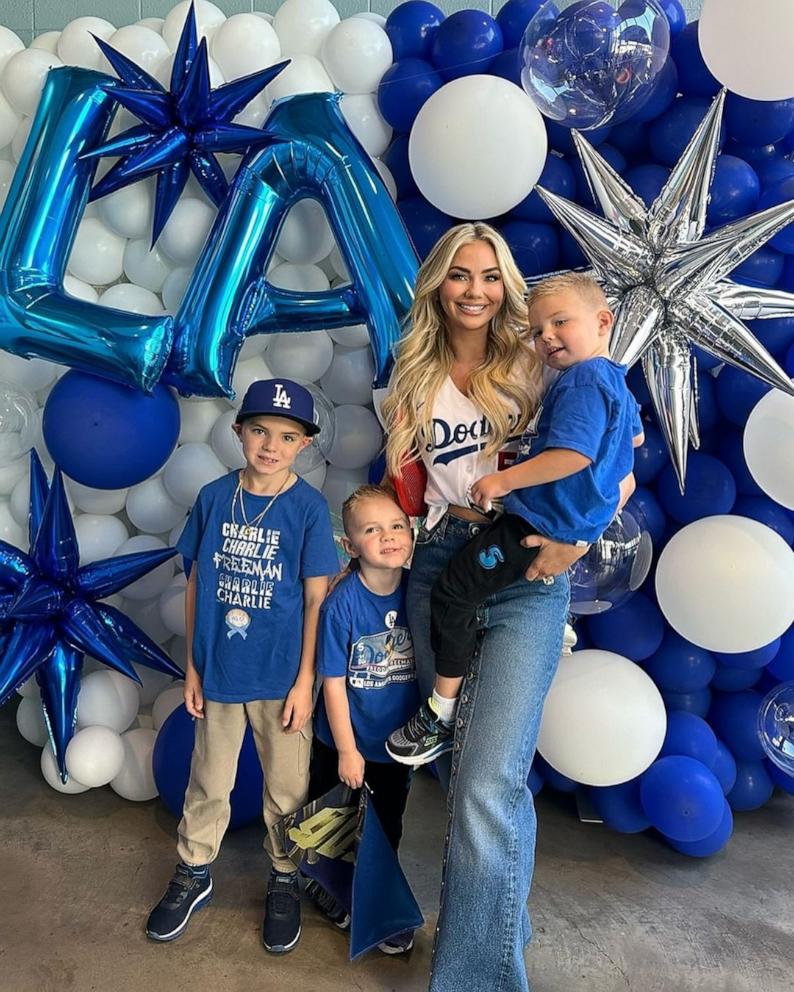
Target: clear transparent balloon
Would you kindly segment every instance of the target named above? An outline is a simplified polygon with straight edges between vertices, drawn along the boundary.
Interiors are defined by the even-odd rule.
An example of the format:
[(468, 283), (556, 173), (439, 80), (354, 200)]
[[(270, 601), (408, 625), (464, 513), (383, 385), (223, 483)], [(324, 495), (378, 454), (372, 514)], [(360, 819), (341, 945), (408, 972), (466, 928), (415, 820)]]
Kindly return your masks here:
[(767, 757), (784, 772), (794, 777), (794, 682), (786, 682), (774, 688), (764, 699), (759, 709), (758, 724), (758, 735)]
[(576, 564), (571, 572), (571, 612), (578, 615), (602, 613), (623, 603), (642, 585), (650, 570), (653, 550), (652, 540), (641, 514), (624, 509), (615, 518), (600, 538)]
[(8, 465), (30, 450), (35, 438), (37, 405), (33, 396), (24, 390), (20, 389), (11, 383), (0, 380), (0, 466)]
[(544, 115), (566, 126), (585, 129), (620, 123), (632, 116), (652, 95), (658, 75), (668, 55), (670, 38), (669, 23), (657, 0), (547, 0), (530, 21), (520, 47), (521, 78), (522, 86)]

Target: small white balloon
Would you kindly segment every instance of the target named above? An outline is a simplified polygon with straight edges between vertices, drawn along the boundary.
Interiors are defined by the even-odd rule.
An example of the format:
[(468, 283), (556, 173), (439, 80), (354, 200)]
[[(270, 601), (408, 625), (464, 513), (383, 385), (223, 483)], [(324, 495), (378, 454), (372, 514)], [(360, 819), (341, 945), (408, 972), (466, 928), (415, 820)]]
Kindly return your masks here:
[(62, 32), (58, 30), (44, 32), (36, 37), (31, 43), (29, 47), (49, 52), (53, 54), (57, 54), (57, 46)]
[(328, 466), (324, 459), (314, 467), (307, 471), (300, 472), (301, 477), (309, 484), (319, 491), (322, 491), (326, 481)]
[(138, 687), (133, 680), (116, 671), (106, 669), (92, 673), (82, 679), (77, 706), (77, 721), (79, 727), (104, 726), (120, 733), (127, 729), (135, 719), (140, 703), (140, 695)]
[(33, 698), (40, 699), (40, 690), (35, 676), (32, 676), (16, 688), (16, 692), (23, 698)]
[[(1, 92), (0, 95), (0, 148), (6, 148), (12, 141), (19, 125), (21, 118)], [(5, 163), (10, 166), (12, 163)]]
[(393, 62), (392, 46), (386, 31), (374, 22), (358, 18), (347, 18), (333, 28), (324, 40), (321, 55), (322, 62), (338, 89), (350, 94), (368, 94), (376, 91), (383, 75)]
[(361, 324), (343, 328), (329, 329), (328, 333), (337, 344), (350, 348), (359, 348), (369, 345), (369, 330), (365, 324)]
[(333, 443), (327, 455), (328, 461), (335, 467), (348, 470), (355, 469), (362, 469), (373, 461), (382, 446), (382, 434), (379, 422), (373, 413), (364, 406), (342, 405), (336, 408), (336, 429)]
[(186, 637), (185, 597), (186, 579), (183, 574), (178, 574), (160, 596), (159, 601), (160, 616), (167, 629), (174, 635), (180, 637)]
[(232, 380), (232, 388), (236, 398), (235, 402), (238, 406), (250, 385), (255, 381), (272, 378), (272, 373), (269, 367), (261, 356), (244, 361), (239, 361), (235, 369)]
[[(123, 591), (125, 598), (130, 600), (145, 601), (158, 596), (165, 590), (173, 578), (175, 567), (173, 559), (164, 562), (140, 578), (125, 586)], [(164, 549), (168, 546), (162, 539), (149, 535), (137, 535), (130, 538), (118, 548), (117, 555), (123, 555)], [(146, 699), (142, 698), (142, 702), (149, 704), (154, 698)]]
[(116, 32), (115, 26), (105, 19), (92, 16), (83, 16), (68, 23), (61, 33), (57, 48), (58, 56), (65, 65), (77, 66), (90, 69), (104, 69), (106, 65), (103, 55), (93, 36), (96, 36), (107, 42)]
[(223, 402), (216, 400), (190, 401), (180, 398), (179, 403), (181, 421), (179, 439), (180, 444), (193, 442), (204, 443), (208, 442), (215, 423), (227, 408)]
[(314, 55), (306, 54), (290, 55), (290, 62), (265, 89), (267, 99), (271, 102), (298, 94), (320, 92), (334, 92), (335, 88), (333, 82), (320, 61)]
[(178, 267), (169, 273), (165, 279), (162, 288), (162, 300), (167, 313), (175, 315), (179, 307), (192, 275), (192, 269), (187, 267)]
[(9, 503), (5, 498), (0, 501), (0, 540), (19, 548), (23, 548), (27, 549), (27, 536), (26, 529), (19, 525), (12, 514)]
[(25, 49), (25, 44), (14, 31), (4, 26), (0, 26), (0, 72), (12, 55)]
[(133, 61), (151, 75), (155, 74), (161, 63), (171, 55), (170, 49), (160, 33), (145, 25), (140, 23), (133, 25), (126, 25), (117, 30), (109, 39), (109, 44), (115, 49)]
[[(141, 681), (139, 689), (141, 707), (150, 707), (160, 693), (173, 684), (175, 678), (165, 673), (134, 662), (133, 666)], [(140, 710), (138, 716), (140, 717)]]
[[(278, 253), (286, 262), (302, 265), (316, 263), (328, 255), (334, 245), (334, 237), (329, 225), (324, 209), (318, 201), (306, 198), (297, 202), (289, 211), (280, 232), (276, 248)], [(269, 279), (272, 283), (272, 272)]]
[(39, 747), (43, 746), (48, 741), (48, 731), (40, 698), (29, 697), (21, 699), (16, 712), (16, 721), (19, 732), (26, 741)]
[[(208, 0), (196, 0), (193, 4), (197, 34), (199, 41), (223, 24), (226, 18), (222, 10)], [(183, 0), (170, 9), (166, 16), (162, 28), (162, 36), (172, 52), (176, 50), (192, 0)]]
[(325, 331), (284, 333), (273, 336), (267, 352), (269, 366), (274, 376), (297, 377), (310, 382), (317, 382), (329, 367), (333, 358), (333, 343)]
[(80, 794), (88, 791), (90, 787), (79, 782), (70, 774), (66, 784), (61, 781), (55, 758), (49, 742), (42, 749), (40, 764), (43, 777), (49, 786), (59, 793), (70, 795)]
[(164, 288), (164, 284), (171, 271), (171, 267), (168, 261), (156, 247), (150, 250), (149, 241), (145, 238), (129, 241), (124, 251), (123, 262), (124, 273), (130, 282), (147, 289), (154, 293), (158, 293)]
[(146, 288), (130, 283), (117, 283), (103, 292), (98, 301), (100, 305), (132, 313), (148, 315), (158, 315), (163, 313), (164, 309), (158, 296)]
[(236, 419), (236, 409), (226, 412), (216, 420), (211, 432), (210, 441), (213, 451), (222, 463), (230, 469), (242, 469), (245, 465), (245, 459), (242, 452), (241, 442), (232, 429)]
[(142, 602), (131, 600), (124, 600), (122, 611), (135, 623), (158, 645), (162, 645), (171, 637), (171, 632), (164, 626), (159, 611), (159, 599), (156, 598)]
[(137, 728), (128, 731), (122, 735), (121, 739), (124, 749), (124, 759), (121, 770), (110, 782), (111, 788), (121, 797), (131, 801), (140, 802), (154, 799), (158, 794), (158, 789), (155, 783), (152, 765), (152, 756), (157, 733), (154, 729)]
[(67, 772), (86, 787), (98, 787), (108, 784), (121, 770), (124, 760), (124, 747), (119, 734), (107, 726), (92, 725), (79, 730), (68, 744), (65, 756)]
[(284, 262), (272, 267), (267, 274), (267, 279), (274, 287), (303, 292), (316, 292), (326, 290), (331, 287), (328, 278), (322, 270), (317, 265), (297, 265), (292, 263)]
[(268, 22), (250, 13), (240, 13), (229, 17), (218, 29), (213, 36), (211, 46), (211, 54), (229, 81), (257, 72), (272, 65), (279, 60), (281, 53), (280, 43), (275, 30)]
[(100, 490), (89, 487), (69, 478), (65, 482), (76, 508), (83, 513), (88, 514), (113, 515), (120, 512), (124, 509), (129, 490), (125, 488), (116, 490)]
[(102, 197), (98, 202), (99, 217), (108, 227), (121, 237), (129, 239), (141, 239), (151, 230), (154, 200), (154, 190), (153, 179), (144, 179), (114, 191)]
[(104, 558), (112, 557), (129, 536), (127, 528), (118, 517), (101, 514), (80, 514), (73, 520), (80, 549), (80, 564), (85, 565)]
[(158, 731), (173, 711), (183, 704), (184, 698), (184, 684), (176, 684), (162, 692), (155, 701), (152, 708), (152, 720), (154, 729)]
[(372, 93), (352, 93), (342, 97), (339, 106), (351, 130), (372, 157), (383, 154), (389, 146), (392, 136), (392, 129), (381, 116), (378, 107), (378, 103)]
[(200, 253), (215, 218), (216, 210), (206, 202), (193, 197), (182, 197), (178, 202), (164, 227), (157, 244), (163, 253), (179, 265), (185, 266), (194, 264)]
[(363, 11), (350, 15), (353, 17), (371, 21), (382, 28), (386, 26), (387, 19), (382, 15), (372, 11)]
[(273, 26), (279, 38), (283, 55), (293, 57), (300, 54), (319, 55), (325, 38), (340, 21), (340, 14), (329, 0), (285, 0), (274, 14)]
[(322, 489), (328, 503), (330, 512), (341, 516), (342, 505), (355, 489), (368, 482), (368, 469), (360, 468), (351, 470), (339, 468), (333, 465), (328, 465), (325, 479)]
[(125, 239), (109, 229), (99, 218), (89, 217), (83, 218), (78, 227), (72, 251), (68, 263), (69, 271), (80, 280), (95, 286), (106, 286), (118, 280), (122, 273), (124, 252), (126, 245)]
[(187, 666), (187, 647), (185, 638), (181, 637), (175, 637), (167, 644), (167, 653), (173, 662), (184, 671)]
[(19, 389), (37, 392), (53, 383), (56, 377), (56, 365), (52, 362), (39, 359), (28, 359), (0, 350), (0, 381), (12, 383)]
[(370, 347), (354, 348), (345, 348), (337, 345), (330, 367), (320, 381), (323, 392), (336, 404), (358, 404), (362, 405), (372, 402), (372, 384), (374, 377), (374, 365)]
[(25, 475), (15, 485), (9, 499), (9, 509), (12, 517), (24, 532), (28, 526), (30, 503), (29, 497), (30, 489), (30, 482), (29, 475)]
[(397, 185), (391, 172), (384, 162), (380, 159), (374, 157), (373, 162), (393, 201), (396, 201), (398, 197)]
[(139, 530), (147, 534), (160, 534), (165, 533), (182, 521), (185, 515), (185, 507), (175, 502), (166, 490), (161, 476), (157, 475), (131, 488), (127, 497), (126, 510), (131, 523)]
[[(29, 473), (29, 457), (25, 455), (4, 464), (0, 464), (0, 497), (9, 497), (20, 480)], [(0, 528), (1, 530), (3, 517), (2, 508), (5, 504), (5, 499), (0, 504)], [(0, 533), (0, 538), (8, 540), (8, 537), (4, 537)], [(38, 448), (39, 452), (43, 451), (43, 446)], [(8, 543), (15, 543), (13, 540)]]
[(227, 470), (207, 444), (189, 443), (178, 447), (166, 463), (163, 475), (163, 481), (167, 491), (174, 501), (187, 508), (192, 506), (199, 492), (203, 486), (225, 474)]
[(64, 277), (64, 289), (66, 293), (78, 299), (84, 300), (90, 303), (97, 303), (99, 299), (99, 294), (93, 286), (68, 273)]
[(17, 52), (6, 61), (0, 79), (3, 93), (16, 114), (30, 117), (35, 113), (48, 74), (51, 68), (59, 67), (63, 64), (58, 56), (46, 51), (31, 48)]
[(743, 446), (745, 457), (750, 473), (763, 491), (774, 500), (790, 510), (794, 510), (794, 398), (774, 389), (763, 396), (750, 413), (744, 432)]
[(145, 27), (161, 35), (164, 24), (164, 18), (156, 17), (147, 17), (135, 22), (140, 26)]

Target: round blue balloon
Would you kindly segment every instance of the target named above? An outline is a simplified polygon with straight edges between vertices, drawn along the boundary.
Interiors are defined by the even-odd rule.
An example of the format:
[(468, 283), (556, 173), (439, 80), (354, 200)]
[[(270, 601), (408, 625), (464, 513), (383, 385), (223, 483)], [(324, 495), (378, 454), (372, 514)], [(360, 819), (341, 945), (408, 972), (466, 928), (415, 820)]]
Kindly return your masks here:
[[(689, 141), (711, 105), (709, 100), (694, 96), (678, 98), (668, 110), (649, 125), (649, 142), (654, 159), (659, 163), (671, 167), (677, 164)], [(677, 62), (679, 73), (681, 73), (681, 64)]]
[(691, 643), (672, 630), (668, 629), (657, 652), (644, 663), (643, 667), (661, 690), (674, 693), (686, 693), (701, 689), (709, 685), (716, 670), (716, 663), (714, 658), (708, 651)]
[(45, 442), (54, 461), (69, 477), (86, 486), (101, 489), (121, 489), (143, 482), (163, 466), (176, 446), (180, 428), (180, 417), (177, 399), (168, 386), (156, 385), (151, 395), (72, 369), (62, 376), (50, 392), (44, 408), (43, 431)]
[(668, 712), (686, 712), (705, 718), (709, 711), (711, 704), (712, 694), (708, 687), (682, 693), (674, 693), (662, 691), (662, 697)]
[(560, 247), (561, 261), (564, 268), (576, 268), (589, 265), (589, 261), (585, 256), (577, 242), (567, 230), (562, 229), (560, 235)]
[(753, 253), (740, 265), (733, 270), (731, 277), (734, 281), (762, 288), (771, 288), (776, 286), (783, 274), (786, 255), (768, 246), (762, 246)]
[(391, 11), (386, 20), (385, 30), (391, 43), (394, 63), (405, 59), (425, 59), (429, 58), (435, 31), (443, 21), (445, 15), (441, 9), (427, 0), (407, 0)]
[(751, 688), (757, 684), (762, 674), (761, 669), (746, 669), (734, 668), (718, 664), (711, 683), (711, 689), (723, 692), (734, 692)]
[(768, 497), (761, 496), (753, 497), (739, 497), (734, 505), (733, 514), (748, 517), (762, 523), (780, 535), (786, 543), (790, 545), (794, 544), (794, 517), (791, 513)]
[(751, 411), (771, 387), (759, 378), (727, 364), (721, 371), (716, 380), (717, 401), (720, 409), (725, 417), (734, 424), (743, 428)]
[(379, 84), (377, 94), (378, 108), (385, 121), (397, 132), (409, 132), (419, 111), (424, 104), (445, 82), (430, 63), (417, 58), (405, 58), (395, 63), (384, 73)]
[(691, 350), (693, 356), (697, 361), (697, 366), (700, 371), (705, 371), (716, 368), (721, 364), (721, 360), (697, 346), (692, 346)]
[[(789, 349), (794, 346), (794, 317), (781, 317), (772, 319), (749, 321), (748, 325), (754, 335), (779, 362), (785, 361), (785, 357)], [(788, 261), (784, 266), (784, 276), (788, 265)], [(788, 288), (779, 283), (779, 289)], [(794, 262), (794, 258), (790, 260)]]
[(720, 424), (721, 414), (717, 403), (716, 390), (716, 383), (714, 377), (706, 372), (699, 371), (697, 379), (698, 401), (698, 421), (701, 432), (710, 430)]
[(794, 99), (773, 101), (754, 100), (729, 92), (725, 104), (725, 122), (729, 136), (737, 142), (756, 145), (763, 145), (775, 143), (781, 140), (794, 128)]
[(768, 667), (768, 673), (773, 677), (783, 682), (794, 681), (794, 627), (791, 627), (781, 638), (780, 648)]
[(696, 841), (704, 839), (717, 830), (723, 815), (724, 797), (719, 782), (713, 773), (702, 763), (688, 756), (667, 756), (657, 760), (641, 777), (640, 792), (642, 808), (653, 826), (668, 838), (680, 841)]
[[(628, 370), (626, 381), (630, 391), (641, 407), (648, 406), (651, 402), (651, 398), (646, 379), (641, 364), (637, 363)], [(643, 428), (647, 427), (647, 423), (645, 423)]]
[(758, 717), (762, 696), (757, 692), (748, 690), (738, 692), (718, 693), (714, 697), (708, 719), (718, 737), (726, 743), (737, 760), (751, 762), (760, 762), (764, 756), (764, 751), (757, 734)]
[(490, 15), (478, 10), (458, 10), (445, 19), (435, 32), (431, 48), (431, 59), (446, 81), (473, 74), (486, 73), (492, 61), (505, 48), (501, 29), (498, 24)]
[[(543, 170), (537, 184), (546, 190), (568, 199), (575, 198), (576, 181), (573, 169), (564, 158), (551, 152), (547, 157)], [(555, 223), (554, 217), (534, 188), (531, 193), (510, 211), (509, 220), (520, 220), (544, 223)]]
[(794, 162), (779, 155), (753, 164), (761, 185), (762, 193), (784, 180), (794, 178)]
[[(794, 176), (782, 178), (779, 182), (766, 188), (760, 198), (759, 207), (764, 209), (784, 203), (794, 199)], [(769, 244), (774, 248), (786, 254), (794, 254), (794, 224), (788, 224), (772, 238)]]
[(638, 485), (627, 505), (628, 509), (645, 524), (654, 544), (657, 545), (665, 531), (667, 520), (663, 510), (652, 490)]
[(790, 376), (794, 377), (794, 343), (786, 354), (784, 362), (784, 367), (786, 371)]
[(771, 761), (765, 760), (765, 767), (774, 785), (790, 795), (794, 795), (794, 777), (788, 774)]
[[(175, 818), (181, 817), (189, 777), (194, 741), (195, 723), (181, 704), (170, 715), (160, 728), (155, 743), (152, 759), (154, 777), (162, 802)], [(230, 797), (231, 810), (230, 829), (244, 826), (263, 816), (263, 776), (250, 727), (247, 727), (238, 762), (235, 784)]]
[(752, 166), (740, 158), (727, 154), (718, 155), (715, 171), (710, 190), (710, 198), (707, 214), (707, 223), (712, 226), (720, 226), (754, 211), (758, 205), (760, 196), (760, 182)]
[(519, 52), (517, 48), (510, 48), (503, 51), (494, 59), (489, 68), (488, 74), (502, 78), (520, 87), (520, 65)]
[(743, 450), (743, 437), (742, 432), (726, 428), (722, 432), (717, 445), (716, 452), (721, 462), (726, 465), (735, 481), (738, 495), (764, 495), (750, 473), (745, 460)]
[(687, 21), (686, 13), (680, 1), (681, 0), (660, 0), (660, 5), (668, 20), (670, 27), (671, 36), (676, 35), (685, 28)]
[(647, 485), (655, 479), (668, 463), (669, 457), (662, 434), (656, 427), (646, 422), (644, 428), (645, 437), (642, 445), (634, 449), (634, 473), (637, 483), (641, 485)]
[(717, 853), (725, 847), (733, 832), (733, 817), (731, 808), (728, 802), (724, 801), (722, 820), (714, 832), (698, 841), (677, 841), (667, 837), (668, 842), (676, 851), (690, 857), (699, 858), (710, 857)]
[(751, 164), (756, 172), (761, 165), (782, 158), (782, 154), (774, 144), (764, 144), (760, 145), (739, 143), (729, 138), (725, 146), (725, 152), (741, 159)]
[(422, 197), (416, 196), (398, 202), (398, 208), (418, 254), (423, 260), (441, 236), (450, 227), (454, 224), (453, 219), (440, 211)]
[(389, 169), (396, 184), (399, 202), (414, 197), (419, 193), (411, 172), (408, 153), (409, 136), (405, 134), (397, 134), (382, 157), (384, 162)]
[(766, 804), (772, 796), (774, 789), (774, 784), (764, 761), (752, 761), (738, 760), (736, 782), (727, 796), (727, 800), (734, 811), (741, 812), (751, 811), (759, 808)]
[(765, 667), (773, 661), (781, 647), (781, 639), (777, 638), (766, 645), (751, 651), (736, 653), (723, 653), (715, 652), (714, 656), (719, 664), (729, 667), (750, 670), (757, 670)]
[(677, 68), (672, 58), (668, 57), (653, 83), (651, 94), (639, 109), (635, 111), (627, 123), (621, 126), (632, 127), (649, 122), (657, 118), (668, 109), (674, 101), (679, 89)]
[(500, 9), (496, 16), (496, 20), (502, 30), (505, 46), (511, 48), (519, 46), (530, 21), (543, 4), (545, 0), (509, 0)]
[(578, 783), (558, 771), (545, 761), (540, 754), (536, 754), (533, 764), (544, 781), (555, 790), (563, 792), (573, 792), (578, 788)]
[(530, 769), (527, 781), (527, 784), (534, 797), (538, 795), (545, 785), (544, 779), (533, 762), (533, 764)]
[(533, 223), (517, 220), (512, 220), (500, 225), (500, 231), (509, 245), (517, 265), (525, 277), (538, 275), (558, 268), (560, 255), (559, 240), (556, 227), (549, 224)]
[(698, 38), (698, 22), (694, 21), (677, 32), (671, 40), (671, 55), (677, 66), (680, 90), (686, 97), (712, 98), (720, 90), (720, 84), (707, 67), (701, 53)]
[(640, 780), (637, 778), (625, 783), (608, 787), (590, 787), (588, 794), (596, 810), (606, 825), (619, 833), (639, 833), (652, 826), (642, 807), (640, 799)]
[[(548, 118), (545, 122), (549, 144), (553, 148), (561, 153), (576, 156), (576, 151), (570, 127), (566, 127)], [(612, 129), (609, 125), (598, 128), (588, 129), (586, 133), (587, 141), (594, 147), (598, 147), (607, 140)]]
[(702, 718), (694, 714), (682, 711), (675, 711), (668, 714), (667, 731), (659, 756), (676, 755), (685, 755), (700, 761), (708, 768), (712, 769), (717, 759), (718, 747), (717, 738), (709, 724)]
[(661, 613), (655, 602), (641, 592), (636, 592), (629, 601), (602, 614), (593, 615), (587, 618), (587, 628), (589, 636), (596, 647), (622, 655), (636, 662), (649, 658), (660, 648), (665, 632), (665, 624)]
[(736, 781), (737, 769), (735, 760), (729, 749), (724, 742), (718, 739), (717, 755), (713, 765), (712, 770), (720, 783), (723, 792), (726, 796), (732, 789)]
[(713, 456), (691, 451), (688, 457), (685, 493), (681, 493), (673, 465), (667, 465), (661, 472), (657, 486), (657, 493), (665, 512), (680, 523), (687, 524), (707, 516), (730, 513), (736, 498), (736, 486), (730, 472), (725, 465)]
[(649, 163), (632, 167), (627, 170), (624, 177), (628, 184), (641, 199), (647, 207), (651, 206), (656, 199), (669, 178), (670, 170), (664, 166)]
[(631, 165), (643, 164), (650, 156), (648, 141), (647, 125), (638, 125), (630, 121), (612, 128), (609, 137), (609, 142), (621, 151)]

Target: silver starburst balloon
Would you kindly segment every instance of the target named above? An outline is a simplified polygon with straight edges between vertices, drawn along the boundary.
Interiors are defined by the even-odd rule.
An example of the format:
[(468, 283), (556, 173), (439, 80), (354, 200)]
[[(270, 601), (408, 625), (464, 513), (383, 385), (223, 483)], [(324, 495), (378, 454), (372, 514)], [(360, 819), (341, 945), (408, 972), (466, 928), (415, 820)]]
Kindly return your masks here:
[(725, 92), (716, 97), (655, 202), (649, 209), (583, 136), (574, 131), (573, 136), (593, 196), (604, 212), (604, 218), (538, 186), (538, 192), (558, 220), (578, 242), (617, 311), (610, 349), (613, 359), (630, 366), (641, 360), (656, 412), (683, 492), (689, 439), (698, 444), (693, 343), (718, 359), (751, 373), (771, 385), (794, 395), (792, 381), (741, 321), (794, 315), (794, 294), (745, 286), (727, 278), (731, 271), (794, 219), (794, 200), (720, 227), (704, 237), (709, 192), (717, 157)]

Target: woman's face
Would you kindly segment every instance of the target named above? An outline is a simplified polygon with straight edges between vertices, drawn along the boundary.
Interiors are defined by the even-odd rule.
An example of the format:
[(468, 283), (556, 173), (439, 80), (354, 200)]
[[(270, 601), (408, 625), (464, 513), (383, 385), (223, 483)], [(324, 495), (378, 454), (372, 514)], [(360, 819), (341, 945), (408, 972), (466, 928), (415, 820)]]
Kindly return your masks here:
[(446, 317), (447, 329), (462, 332), (473, 332), (487, 329), (491, 321), (498, 313), (504, 301), (504, 285), (496, 256), (490, 244), (483, 241), (475, 241), (461, 247), (454, 256), (449, 270), (439, 289), (439, 298), (442, 309)]

